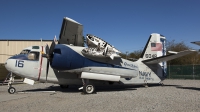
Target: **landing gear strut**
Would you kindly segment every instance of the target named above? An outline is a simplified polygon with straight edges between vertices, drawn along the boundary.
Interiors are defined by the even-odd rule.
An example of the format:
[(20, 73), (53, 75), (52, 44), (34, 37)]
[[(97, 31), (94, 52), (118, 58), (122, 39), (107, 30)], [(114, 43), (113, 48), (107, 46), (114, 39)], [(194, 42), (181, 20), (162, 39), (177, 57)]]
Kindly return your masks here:
[(162, 83), (159, 83), (163, 88), (164, 84)]
[(146, 80), (144, 80), (144, 84), (145, 82), (144, 87), (147, 88), (148, 88), (148, 84)]
[(10, 94), (14, 94), (16, 91), (16, 90), (13, 86), (12, 88), (12, 83), (14, 83), (14, 75), (13, 77), (12, 72), (11, 72), (7, 75), (7, 79), (9, 76), (8, 87), (8, 91)]
[(83, 87), (79, 88), (80, 89), (78, 90), (83, 89), (83, 94), (90, 94), (95, 93), (95, 88), (94, 84), (90, 83), (88, 79), (82, 79), (83, 85)]

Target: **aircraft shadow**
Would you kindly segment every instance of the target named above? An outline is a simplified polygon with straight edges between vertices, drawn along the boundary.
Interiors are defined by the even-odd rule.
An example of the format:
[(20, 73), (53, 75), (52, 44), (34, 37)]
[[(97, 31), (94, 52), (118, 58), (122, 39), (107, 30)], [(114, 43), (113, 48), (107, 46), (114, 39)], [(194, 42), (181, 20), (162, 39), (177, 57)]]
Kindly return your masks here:
[(106, 92), (119, 91), (127, 91), (138, 90), (134, 87), (136, 86), (97, 86), (96, 88), (97, 92)]
[(200, 88), (192, 87), (176, 87), (179, 89), (184, 89), (193, 90), (200, 91)]
[[(62, 88), (59, 86), (50, 86), (45, 88), (39, 89), (32, 89), (21, 91), (17, 91), (20, 92), (35, 92), (46, 91), (44, 92), (52, 91), (67, 92), (71, 93), (78, 92), (82, 92), (82, 90), (78, 90), (78, 88), (81, 86), (70, 86), (67, 88)], [(134, 87), (136, 86), (97, 86), (95, 87), (97, 92), (110, 92), (114, 91), (112, 92), (117, 91), (127, 91), (138, 90)]]
[(149, 87), (154, 87), (158, 86), (167, 87), (180, 87), (182, 85), (171, 85), (163, 84), (165, 85), (155, 84), (151, 84), (153, 85), (149, 85)]
[[(130, 91), (137, 90), (137, 88), (146, 88), (142, 85), (108, 85), (106, 86), (95, 86), (96, 90), (96, 92), (108, 92), (123, 91)], [(78, 88), (81, 86), (70, 86), (67, 88), (62, 88), (59, 86), (50, 86), (45, 88), (39, 89), (32, 89), (21, 91), (17, 91), (20, 92), (38, 92), (42, 91), (47, 92), (53, 91), (66, 92), (71, 93), (82, 92), (82, 90), (78, 90)], [(186, 89), (199, 90), (200, 92), (200, 88), (184, 87), (183, 87), (180, 85), (163, 85), (162, 87), (175, 87), (181, 89)], [(162, 86), (159, 84), (152, 84), (147, 87), (160, 87)]]
[[(200, 91), (200, 88), (196, 88), (196, 87), (184, 87), (182, 85), (163, 85), (163, 87), (167, 86), (167, 87), (176, 87), (177, 89), (188, 89), (188, 90), (196, 90), (196, 91)], [(158, 84), (152, 85), (150, 87), (159, 86)], [(160, 86), (161, 86), (161, 85)]]

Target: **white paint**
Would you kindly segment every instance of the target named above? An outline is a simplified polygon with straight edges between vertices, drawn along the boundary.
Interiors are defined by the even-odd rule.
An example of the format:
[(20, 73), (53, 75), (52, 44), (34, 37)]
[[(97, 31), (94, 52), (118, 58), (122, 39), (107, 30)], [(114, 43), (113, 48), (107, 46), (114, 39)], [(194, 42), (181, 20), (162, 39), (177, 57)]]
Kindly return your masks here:
[(33, 80), (26, 78), (25, 78), (23, 82), (30, 85), (34, 85), (34, 80)]
[(102, 80), (109, 81), (116, 81), (116, 82), (120, 80), (120, 76), (116, 76), (107, 74), (100, 74), (96, 73), (82, 72), (81, 77), (81, 78), (86, 79)]

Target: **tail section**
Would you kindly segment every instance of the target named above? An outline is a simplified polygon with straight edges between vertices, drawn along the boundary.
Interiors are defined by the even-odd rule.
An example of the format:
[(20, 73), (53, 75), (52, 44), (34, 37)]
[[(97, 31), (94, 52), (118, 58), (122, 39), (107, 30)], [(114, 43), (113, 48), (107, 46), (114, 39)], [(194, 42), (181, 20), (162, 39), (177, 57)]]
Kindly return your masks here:
[[(166, 38), (162, 35), (155, 33), (154, 33), (150, 35), (148, 42), (147, 42), (145, 47), (140, 58), (142, 58), (143, 61), (159, 57), (166, 56)], [(167, 68), (167, 64), (166, 61), (164, 61), (157, 64), (160, 66), (159, 69), (156, 70), (156, 74), (158, 74), (160, 78), (161, 77), (166, 77), (167, 73), (166, 72)]]
[(166, 41), (165, 37), (159, 34), (154, 33), (150, 35), (148, 42), (147, 42), (145, 47), (140, 58), (143, 58), (141, 59), (145, 60), (158, 57), (163, 56), (167, 55), (166, 54), (166, 50), (165, 39)]

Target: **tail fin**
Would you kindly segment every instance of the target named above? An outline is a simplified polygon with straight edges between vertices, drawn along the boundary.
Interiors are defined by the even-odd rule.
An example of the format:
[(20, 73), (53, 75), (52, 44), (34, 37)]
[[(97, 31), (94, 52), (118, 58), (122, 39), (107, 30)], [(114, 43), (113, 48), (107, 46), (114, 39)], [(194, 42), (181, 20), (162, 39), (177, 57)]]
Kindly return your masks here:
[(166, 41), (165, 37), (159, 34), (155, 33), (152, 33), (154, 34), (151, 34), (142, 53), (140, 59), (141, 57), (144, 61), (145, 60), (158, 57), (163, 56), (167, 55), (166, 54), (166, 50), (165, 39)]
[[(150, 35), (148, 42), (147, 42), (145, 47), (140, 58), (142, 58), (142, 60), (147, 60), (158, 57), (165, 56), (166, 56), (166, 46), (165, 41), (166, 43), (166, 38), (162, 35), (155, 33), (154, 33)], [(159, 69), (157, 69), (157, 74), (159, 74), (159, 77), (166, 77), (167, 73), (166, 74), (167, 68), (167, 64), (165, 60), (164, 62), (160, 62), (159, 64), (161, 68)]]

